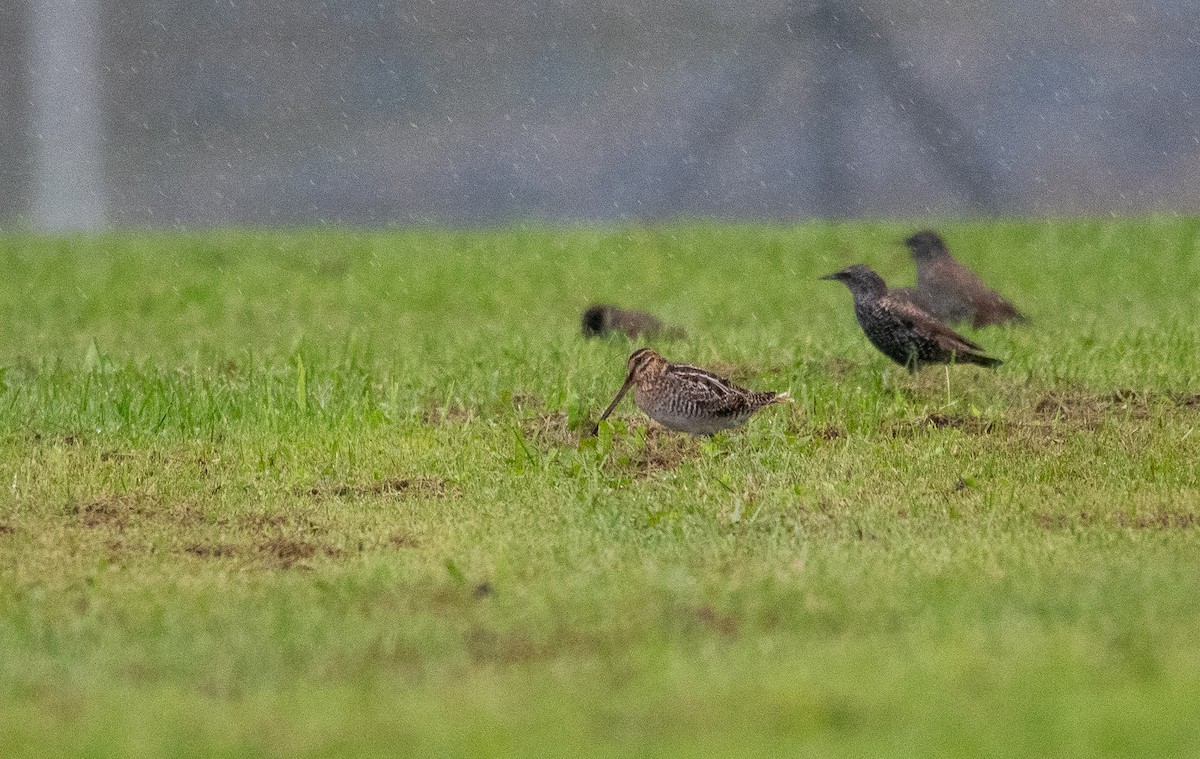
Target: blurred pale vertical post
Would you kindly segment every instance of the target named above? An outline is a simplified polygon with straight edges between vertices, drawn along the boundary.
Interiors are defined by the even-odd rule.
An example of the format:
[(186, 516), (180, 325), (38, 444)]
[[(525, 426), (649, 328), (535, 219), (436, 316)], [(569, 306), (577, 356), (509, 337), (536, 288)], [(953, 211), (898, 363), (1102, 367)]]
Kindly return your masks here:
[(46, 231), (95, 230), (107, 225), (102, 150), (104, 142), (98, 71), (100, 32), (99, 0), (31, 0), (30, 86), (34, 169), (31, 217), (34, 227)]

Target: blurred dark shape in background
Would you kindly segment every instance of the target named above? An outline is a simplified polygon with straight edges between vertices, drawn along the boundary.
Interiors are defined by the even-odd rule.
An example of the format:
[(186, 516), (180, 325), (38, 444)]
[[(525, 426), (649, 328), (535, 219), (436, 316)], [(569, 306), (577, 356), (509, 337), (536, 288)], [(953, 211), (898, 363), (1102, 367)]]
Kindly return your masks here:
[(1189, 0), (1024, 2), (665, 0), (542, 1), (216, 0), (9, 0), (0, 6), (0, 221), (5, 227), (94, 228), (112, 225), (487, 224), (518, 220), (597, 220), (705, 216), (791, 220), (808, 217), (1116, 213), (1200, 210), (1200, 126), (1194, 106), (1200, 89), (1200, 19)]

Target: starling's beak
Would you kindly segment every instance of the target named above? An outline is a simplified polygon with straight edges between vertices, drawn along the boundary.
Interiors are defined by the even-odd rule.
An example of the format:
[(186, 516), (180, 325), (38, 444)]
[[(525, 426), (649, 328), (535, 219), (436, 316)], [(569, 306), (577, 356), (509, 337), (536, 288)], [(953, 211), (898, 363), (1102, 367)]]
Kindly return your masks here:
[(630, 373), (616, 396), (602, 414), (591, 430), (591, 435), (597, 434), (599, 427), (599, 423), (603, 421), (608, 417), (623, 398), (633, 384), (634, 380), (632, 373)]
[(839, 281), (841, 277), (841, 272), (837, 272), (826, 275), (820, 277), (819, 279), (822, 280)]

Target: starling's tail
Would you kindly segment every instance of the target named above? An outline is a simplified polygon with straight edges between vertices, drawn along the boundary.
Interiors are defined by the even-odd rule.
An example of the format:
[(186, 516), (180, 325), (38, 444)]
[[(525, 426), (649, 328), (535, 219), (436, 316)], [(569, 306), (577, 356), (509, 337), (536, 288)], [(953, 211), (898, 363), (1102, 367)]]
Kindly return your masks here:
[(1002, 360), (994, 357), (979, 353), (967, 352), (956, 353), (956, 360), (960, 363), (972, 363), (981, 366), (990, 368), (999, 366), (1003, 364)]

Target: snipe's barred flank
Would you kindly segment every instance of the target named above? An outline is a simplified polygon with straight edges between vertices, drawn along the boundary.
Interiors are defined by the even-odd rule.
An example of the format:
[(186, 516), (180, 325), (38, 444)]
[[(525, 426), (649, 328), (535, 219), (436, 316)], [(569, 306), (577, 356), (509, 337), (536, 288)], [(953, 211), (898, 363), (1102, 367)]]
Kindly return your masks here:
[(757, 392), (744, 389), (717, 375), (693, 366), (669, 363), (659, 354), (647, 347), (634, 352), (628, 360), (626, 379), (616, 396), (602, 414), (599, 421), (606, 419), (620, 402), (629, 389), (633, 386), (635, 405), (649, 417), (669, 429), (697, 435), (710, 435), (721, 430), (740, 426), (754, 413), (767, 405), (791, 401), (787, 393)]
[(953, 331), (907, 298), (889, 291), (883, 279), (868, 266), (858, 264), (821, 278), (844, 282), (853, 294), (855, 314), (866, 336), (880, 351), (912, 372), (924, 365), (942, 363), (972, 363), (987, 367), (998, 366), (1002, 361), (984, 354), (981, 347)]

